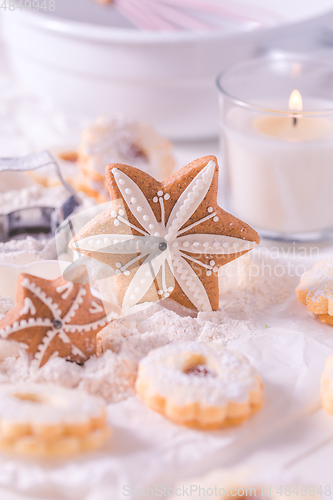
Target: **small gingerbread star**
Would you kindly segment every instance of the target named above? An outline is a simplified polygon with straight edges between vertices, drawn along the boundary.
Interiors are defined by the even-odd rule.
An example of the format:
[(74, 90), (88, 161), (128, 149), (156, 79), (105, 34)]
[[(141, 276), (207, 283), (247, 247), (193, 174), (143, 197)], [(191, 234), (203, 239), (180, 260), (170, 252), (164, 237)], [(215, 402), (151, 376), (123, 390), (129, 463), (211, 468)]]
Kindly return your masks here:
[(0, 323), (0, 337), (12, 341), (27, 345), (27, 352), (30, 356), (32, 368), (36, 369), (44, 365), (50, 357), (56, 355), (81, 364), (96, 352), (96, 335), (108, 322), (101, 300), (92, 296), (89, 285), (79, 285), (66, 281), (61, 277), (53, 281), (47, 280), (26, 274), (22, 274), (18, 277), (16, 306), (4, 316)]
[(146, 173), (128, 165), (112, 164), (106, 168), (107, 181), (112, 202), (112, 207), (95, 218), (82, 229), (70, 243), (71, 248), (85, 255), (111, 266), (117, 279), (118, 298), (124, 309), (138, 303), (169, 297), (187, 307), (203, 311), (217, 310), (219, 304), (218, 289), (218, 268), (239, 257), (253, 248), (259, 241), (259, 235), (249, 226), (220, 208), (217, 204), (218, 170), (217, 159), (212, 155), (192, 162), (163, 182), (159, 182)]

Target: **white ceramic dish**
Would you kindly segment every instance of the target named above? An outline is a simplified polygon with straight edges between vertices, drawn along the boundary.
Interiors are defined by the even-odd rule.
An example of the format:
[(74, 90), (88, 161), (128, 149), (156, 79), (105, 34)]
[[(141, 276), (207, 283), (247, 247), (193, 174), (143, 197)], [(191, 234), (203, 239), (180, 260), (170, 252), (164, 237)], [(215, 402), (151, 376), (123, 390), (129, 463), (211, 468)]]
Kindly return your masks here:
[[(10, 60), (23, 81), (37, 92), (50, 98), (64, 109), (76, 109), (91, 119), (102, 113), (112, 115), (122, 113), (151, 123), (163, 134), (174, 139), (190, 139), (217, 136), (218, 124), (217, 101), (215, 87), (215, 77), (226, 65), (254, 56), (258, 46), (273, 30), (253, 30), (250, 24), (225, 24), (223, 29), (211, 32), (195, 33), (186, 31), (168, 32), (152, 32), (133, 29), (110, 7), (104, 7), (89, 0), (56, 0), (56, 10), (52, 13), (9, 11), (1, 12), (3, 38), (7, 46)], [(286, 9), (286, 2), (279, 2), (277, 12), (290, 11), (288, 23), (324, 13), (331, 4), (331, 0), (321, 0), (306, 9), (302, 6), (297, 17), (293, 8)], [(254, 0), (248, 1), (253, 4), (258, 3)]]

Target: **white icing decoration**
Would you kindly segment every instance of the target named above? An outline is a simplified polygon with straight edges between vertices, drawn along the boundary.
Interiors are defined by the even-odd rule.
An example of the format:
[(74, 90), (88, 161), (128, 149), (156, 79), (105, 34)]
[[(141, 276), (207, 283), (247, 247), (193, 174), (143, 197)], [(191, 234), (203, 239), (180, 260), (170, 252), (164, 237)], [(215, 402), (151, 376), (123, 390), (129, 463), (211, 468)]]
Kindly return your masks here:
[[(163, 261), (165, 260), (164, 253), (156, 252), (149, 255), (141, 265), (136, 272), (126, 291), (123, 301), (123, 307), (126, 308), (130, 307), (138, 303), (144, 296), (146, 294), (153, 283), (159, 271)], [(140, 282), (146, 277), (144, 285)], [(138, 288), (138, 292), (134, 291)]]
[(35, 320), (34, 318), (30, 318), (27, 324), (22, 322), (23, 321), (19, 322), (15, 321), (12, 326), (8, 325), (4, 328), (0, 330), (0, 334), (1, 338), (7, 338), (8, 336), (9, 335), (18, 331), (26, 329), (28, 327), (34, 327), (39, 326), (48, 327), (52, 326), (52, 322), (48, 319), (44, 319), (38, 318)]
[[(155, 222), (155, 231), (160, 229), (161, 223), (157, 223), (154, 213), (151, 208), (146, 198), (141, 190), (133, 180), (125, 174), (119, 170), (113, 167), (112, 171), (113, 175), (121, 193), (128, 207), (130, 202), (130, 198), (125, 191), (126, 187), (130, 187), (136, 199), (136, 203), (131, 205), (130, 209), (132, 213), (135, 217), (139, 223), (145, 230), (149, 232), (149, 226), (145, 220), (143, 219), (143, 215), (147, 215), (151, 220)], [(142, 207), (142, 212), (133, 214), (133, 205), (137, 205)], [(120, 180), (124, 181), (125, 190), (120, 184)]]
[(31, 364), (31, 366), (35, 371), (39, 368), (41, 364), (45, 354), (53, 339), (58, 335), (59, 331), (55, 330), (51, 330), (47, 332), (47, 333), (43, 338), (40, 345), (38, 347), (37, 351)]
[(159, 240), (150, 236), (135, 236), (129, 235), (107, 234), (105, 236), (110, 240), (110, 244), (106, 246), (104, 242), (99, 238), (101, 237), (97, 235), (85, 238), (81, 240), (77, 241), (77, 247), (82, 250), (89, 251), (102, 251), (103, 253), (120, 254), (132, 254), (137, 253), (138, 247), (139, 245), (143, 248), (152, 249), (156, 248), (156, 244)]
[[(177, 238), (179, 249), (191, 253), (204, 254), (208, 255), (212, 254), (221, 255), (225, 255), (237, 253), (250, 250), (256, 246), (255, 242), (248, 241), (222, 235), (198, 234), (192, 234), (185, 236), (181, 236)], [(193, 247), (193, 243), (197, 243), (199, 244)]]
[(69, 322), (75, 317), (76, 313), (83, 301), (83, 297), (87, 294), (85, 287), (81, 287), (78, 292), (73, 303), (72, 304), (69, 310), (62, 320), (63, 324), (65, 324)]
[(57, 288), (56, 290), (60, 295), (63, 291), (64, 292), (61, 297), (62, 299), (66, 300), (69, 296), (71, 292), (72, 292), (74, 288), (74, 284), (72, 282), (68, 282), (63, 285), (58, 287)]
[(31, 315), (35, 315), (36, 313), (36, 308), (32, 301), (29, 297), (26, 297), (24, 300), (24, 305), (22, 309), (19, 314), (22, 315), (29, 314), (29, 311)]
[[(180, 254), (181, 253), (177, 252), (179, 258), (175, 258), (173, 261), (173, 272), (176, 280), (179, 284), (185, 294), (198, 310), (203, 311), (210, 311), (212, 310), (210, 302), (206, 291), (201, 281), (195, 273), (192, 268)], [(187, 280), (180, 280), (180, 275), (185, 274)], [(195, 293), (200, 295), (199, 297), (194, 295)]]
[(35, 283), (31, 281), (27, 278), (24, 278), (22, 282), (22, 286), (30, 291), (42, 302), (49, 308), (55, 319), (59, 319), (62, 313), (62, 312), (59, 307), (58, 304), (54, 303), (51, 297), (47, 297), (46, 293), (39, 288)]
[(85, 360), (88, 358), (85, 355), (77, 346), (73, 345), (72, 346), (72, 354), (74, 355), (78, 355)]
[(80, 332), (87, 332), (92, 329), (97, 329), (98, 327), (102, 327), (106, 325), (110, 320), (116, 317), (116, 313), (109, 313), (111, 314), (101, 319), (91, 323), (83, 325), (73, 324), (67, 324), (63, 326), (63, 329), (68, 332), (73, 333), (77, 331)]
[(167, 223), (168, 236), (177, 233), (198, 208), (207, 194), (211, 186), (215, 170), (215, 165), (214, 161), (209, 161), (205, 168), (202, 169), (187, 187), (180, 196), (173, 208)]

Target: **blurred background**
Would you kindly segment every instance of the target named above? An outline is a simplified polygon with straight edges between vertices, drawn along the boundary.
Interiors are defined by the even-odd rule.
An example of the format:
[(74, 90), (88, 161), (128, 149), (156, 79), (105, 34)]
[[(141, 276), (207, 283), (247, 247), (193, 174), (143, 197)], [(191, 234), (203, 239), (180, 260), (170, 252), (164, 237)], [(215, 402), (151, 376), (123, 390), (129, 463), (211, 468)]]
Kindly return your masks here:
[[(217, 138), (218, 132), (218, 115), (216, 83), (217, 75), (228, 66), (265, 54), (276, 57), (296, 53), (330, 60), (333, 46), (333, 4), (331, 0), (306, 1), (216, 0), (143, 0), (118, 0), (108, 3), (85, 0), (30, 0), (14, 3), (7, 0), (0, 9), (1, 32), (0, 101), (2, 105), (1, 154), (12, 154), (11, 141), (4, 148), (3, 139), (10, 115), (18, 130), (24, 120), (30, 121), (30, 150), (38, 134), (45, 147), (45, 141), (56, 142), (50, 131), (64, 136), (58, 141), (78, 141), (74, 128), (103, 114), (113, 117), (121, 114), (133, 119), (150, 123), (161, 135), (176, 141), (193, 141)], [(35, 131), (46, 115), (47, 125)], [(16, 136), (16, 142), (24, 139)]]

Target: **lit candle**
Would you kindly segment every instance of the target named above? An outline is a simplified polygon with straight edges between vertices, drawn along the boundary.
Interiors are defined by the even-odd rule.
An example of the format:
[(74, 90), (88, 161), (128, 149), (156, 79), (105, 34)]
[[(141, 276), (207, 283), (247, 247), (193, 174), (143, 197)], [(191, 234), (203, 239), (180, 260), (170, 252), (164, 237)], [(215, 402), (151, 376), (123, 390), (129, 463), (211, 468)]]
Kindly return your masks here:
[[(224, 95), (222, 105), (223, 118), (222, 125), (222, 143), (226, 172), (227, 194), (231, 211), (261, 231), (263, 235), (282, 237), (301, 236), (305, 240), (307, 235), (312, 238), (333, 227), (333, 113), (322, 112), (329, 106), (333, 108), (332, 103), (327, 103), (322, 98), (305, 97), (295, 88), (291, 95), (287, 95), (284, 102), (289, 101), (289, 111), (284, 111), (286, 107), (282, 99), (273, 99), (269, 110), (265, 104), (253, 106), (241, 106), (236, 102), (226, 106)], [(307, 107), (311, 112), (303, 111), (303, 100)]]
[(291, 94), (289, 100), (289, 109), (296, 112), (287, 116), (265, 116), (261, 115), (254, 118), (253, 123), (254, 128), (260, 132), (269, 136), (292, 142), (298, 142), (318, 140), (329, 136), (332, 132), (332, 122), (328, 119), (312, 117), (312, 120), (307, 119), (303, 119), (300, 113), (303, 109), (303, 100), (300, 92), (295, 89)]

